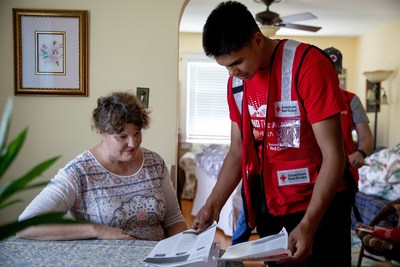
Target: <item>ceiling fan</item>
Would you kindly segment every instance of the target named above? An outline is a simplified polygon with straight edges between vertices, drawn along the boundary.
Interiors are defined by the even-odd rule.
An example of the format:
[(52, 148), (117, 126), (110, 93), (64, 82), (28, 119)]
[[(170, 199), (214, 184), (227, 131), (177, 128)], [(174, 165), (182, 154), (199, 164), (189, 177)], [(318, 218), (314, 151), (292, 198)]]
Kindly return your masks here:
[(280, 15), (276, 13), (269, 10), (270, 5), (275, 2), (281, 2), (281, 0), (254, 0), (255, 2), (260, 3), (264, 3), (267, 7), (266, 11), (261, 12), (256, 14), (255, 18), (257, 22), (264, 26), (282, 27), (294, 29), (307, 31), (316, 32), (321, 29), (321, 27), (305, 25), (290, 23), (296, 21), (303, 20), (316, 19), (317, 17), (309, 12), (300, 13), (298, 14), (280, 17)]

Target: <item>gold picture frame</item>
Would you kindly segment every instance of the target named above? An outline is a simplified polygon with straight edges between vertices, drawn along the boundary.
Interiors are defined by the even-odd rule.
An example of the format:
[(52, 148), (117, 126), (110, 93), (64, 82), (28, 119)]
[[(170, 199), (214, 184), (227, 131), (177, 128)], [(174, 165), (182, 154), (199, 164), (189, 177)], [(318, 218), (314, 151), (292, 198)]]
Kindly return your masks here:
[(88, 96), (88, 11), (84, 10), (50, 10), (28, 9), (13, 9), (14, 45), (15, 95), (65, 95)]

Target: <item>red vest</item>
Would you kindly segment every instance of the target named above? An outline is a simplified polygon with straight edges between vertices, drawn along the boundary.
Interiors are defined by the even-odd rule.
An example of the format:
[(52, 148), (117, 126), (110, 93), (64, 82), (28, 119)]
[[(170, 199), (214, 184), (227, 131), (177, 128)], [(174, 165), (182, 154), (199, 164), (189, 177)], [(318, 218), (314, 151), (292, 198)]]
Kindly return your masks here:
[(255, 208), (257, 203), (251, 203), (255, 200), (251, 195), (251, 190), (253, 186), (255, 177), (262, 175), (263, 186), (268, 207), (270, 213), (277, 216), (283, 215), (307, 209), (313, 191), (313, 187), (322, 163), (322, 155), (315, 138), (301, 99), (297, 90), (297, 77), (303, 56), (310, 47), (310, 45), (299, 43), (292, 40), (279, 42), (272, 62), (267, 101), (267, 127), (265, 135), (263, 156), (260, 160), (257, 152), (250, 119), (246, 94), (246, 84), (234, 77), (229, 80), (229, 86), (235, 93), (235, 88), (242, 86), (244, 97), (240, 105), (241, 94), (235, 94), (235, 99), (242, 116), (240, 128), (242, 133), (242, 173), (249, 226), (253, 228), (255, 224)]
[[(345, 101), (344, 109), (341, 113), (342, 127), (342, 129), (346, 154), (349, 155), (355, 152), (356, 148), (354, 142), (352, 138), (352, 132), (354, 125), (354, 123), (352, 117), (352, 113), (350, 105), (351, 101), (355, 94), (352, 93), (344, 90), (341, 90), (343, 98), (344, 103)], [(350, 167), (350, 172), (351, 172), (356, 183), (357, 185), (358, 183), (359, 175), (358, 170), (357, 168)]]

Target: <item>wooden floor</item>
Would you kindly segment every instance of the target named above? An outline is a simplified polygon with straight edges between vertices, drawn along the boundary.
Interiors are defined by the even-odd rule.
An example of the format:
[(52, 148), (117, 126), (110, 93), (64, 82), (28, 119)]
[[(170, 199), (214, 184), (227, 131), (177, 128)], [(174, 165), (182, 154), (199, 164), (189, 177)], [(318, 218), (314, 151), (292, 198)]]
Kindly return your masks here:
[[(182, 212), (186, 222), (188, 228), (191, 228), (193, 220), (194, 220), (194, 216), (191, 215), (191, 213), (193, 202), (192, 200), (183, 200), (185, 199), (181, 200)], [(214, 242), (219, 242), (220, 244), (221, 249), (225, 249), (229, 246), (231, 245), (231, 237), (225, 235), (222, 230), (221, 230), (217, 228), (216, 233), (214, 238)], [(247, 261), (243, 262), (244, 266), (245, 267), (265, 267), (265, 265), (261, 262), (245, 262)], [(252, 235), (249, 240), (253, 240), (258, 238), (258, 235)]]
[[(182, 210), (183, 215), (185, 218), (186, 223), (189, 229), (190, 228), (191, 228), (194, 217), (191, 213), (193, 202), (192, 200), (181, 200)], [(226, 249), (227, 247), (231, 245), (231, 237), (225, 235), (222, 230), (221, 230), (217, 228), (216, 233), (214, 238), (214, 242), (219, 242), (222, 249)], [(244, 262), (244, 266), (247, 267), (265, 267), (264, 263), (258, 262)], [(358, 257), (358, 256), (357, 252), (355, 255), (351, 255), (354, 257), (353, 264), (357, 261)], [(258, 235), (252, 235), (250, 239), (251, 240), (253, 240), (259, 238)], [(388, 267), (390, 266), (382, 265), (370, 265), (373, 266), (379, 266), (384, 267), (384, 266)]]

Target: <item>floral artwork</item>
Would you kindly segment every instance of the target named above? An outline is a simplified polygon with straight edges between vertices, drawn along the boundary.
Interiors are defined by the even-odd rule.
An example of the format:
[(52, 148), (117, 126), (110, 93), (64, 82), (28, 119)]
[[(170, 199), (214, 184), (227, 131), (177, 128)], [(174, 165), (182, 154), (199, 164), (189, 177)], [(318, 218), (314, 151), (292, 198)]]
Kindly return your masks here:
[(41, 9), (23, 9), (13, 8), (14, 52), (15, 72), (15, 87), (14, 91), (15, 95), (66, 95), (88, 96), (88, 37), (88, 10)]
[(65, 33), (61, 32), (53, 33), (55, 32), (36, 32), (37, 40), (37, 63), (36, 65), (37, 69), (36, 74), (56, 74), (61, 75), (65, 74), (65, 37)]

